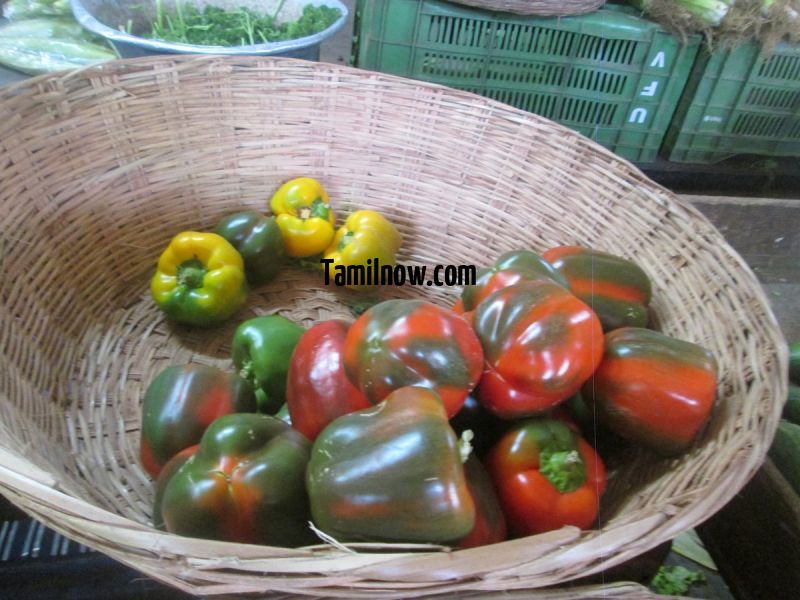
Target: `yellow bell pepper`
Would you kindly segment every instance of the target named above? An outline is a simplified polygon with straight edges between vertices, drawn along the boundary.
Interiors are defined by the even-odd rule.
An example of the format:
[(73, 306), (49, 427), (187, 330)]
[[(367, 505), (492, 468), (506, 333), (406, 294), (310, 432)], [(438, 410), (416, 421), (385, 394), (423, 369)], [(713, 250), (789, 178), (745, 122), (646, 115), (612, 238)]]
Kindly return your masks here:
[(156, 272), (151, 281), (151, 293), (156, 303), (168, 317), (182, 323), (200, 326), (215, 325), (230, 317), (245, 301), (247, 292), (243, 259), (237, 250), (219, 234), (184, 231), (175, 236), (159, 258)]
[(270, 205), (282, 234), (288, 255), (300, 258), (314, 256), (324, 251), (334, 237), (335, 215), (329, 203), (328, 195), (319, 181), (308, 177), (301, 177), (289, 181), (283, 184), (272, 197)]
[[(402, 236), (392, 223), (379, 213), (371, 210), (359, 210), (349, 216), (342, 227), (338, 229), (331, 243), (325, 251), (323, 268), (335, 273), (337, 265), (345, 267), (359, 265), (372, 267), (377, 271), (380, 266), (389, 265), (394, 266), (396, 262), (396, 253), (402, 242)], [(347, 286), (355, 289), (361, 286)]]

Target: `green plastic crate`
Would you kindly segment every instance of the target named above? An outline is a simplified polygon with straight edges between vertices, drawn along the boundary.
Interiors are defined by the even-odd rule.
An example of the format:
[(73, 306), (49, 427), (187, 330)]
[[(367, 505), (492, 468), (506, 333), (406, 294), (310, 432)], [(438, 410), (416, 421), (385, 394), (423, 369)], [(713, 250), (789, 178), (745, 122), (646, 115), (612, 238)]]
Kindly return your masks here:
[(738, 154), (758, 154), (770, 156), (800, 156), (800, 46), (780, 45), (770, 56), (763, 56), (758, 45), (751, 43), (732, 50), (701, 51), (666, 137), (662, 154), (674, 162), (714, 163)]
[(471, 8), (434, 0), (362, 0), (357, 4), (353, 63), (362, 68), (423, 80), (477, 93), (543, 116), (569, 126), (629, 160), (641, 163), (652, 162), (656, 157), (689, 74), (700, 43), (696, 36), (685, 46), (657, 25), (639, 17), (633, 9), (621, 6), (601, 10), (590, 14), (564, 18), (526, 17)]

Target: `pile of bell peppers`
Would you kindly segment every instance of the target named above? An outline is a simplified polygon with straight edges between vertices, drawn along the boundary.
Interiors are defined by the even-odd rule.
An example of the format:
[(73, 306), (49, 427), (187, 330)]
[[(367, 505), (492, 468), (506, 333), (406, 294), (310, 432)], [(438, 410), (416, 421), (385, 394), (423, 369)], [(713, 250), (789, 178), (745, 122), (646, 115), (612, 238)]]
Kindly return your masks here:
[[(526, 249), (508, 251), (484, 268), (449, 309), (421, 299), (390, 299), (373, 305), (352, 322), (336, 319), (303, 325), (273, 313), (239, 322), (231, 343), (230, 367), (193, 364), (168, 367), (151, 380), (143, 399), (140, 453), (143, 469), (156, 480), (153, 523), (174, 534), (228, 541), (296, 547), (332, 538), (340, 542), (435, 543), (464, 549), (569, 526), (587, 530), (598, 525), (606, 483), (606, 456), (631, 445), (667, 458), (690, 450), (708, 423), (716, 398), (718, 367), (712, 354), (700, 345), (648, 329), (652, 288), (647, 273), (632, 260), (590, 248), (559, 246), (538, 254)], [(247, 286), (270, 282), (286, 259), (325, 256), (338, 264), (393, 263), (402, 238), (380, 214), (364, 209), (351, 214), (339, 229), (327, 194), (318, 181), (301, 177), (283, 184), (270, 201), (273, 217), (247, 210), (222, 219), (214, 233), (185, 232), (177, 236), (160, 258), (151, 289), (158, 304), (174, 321), (205, 327), (232, 317), (244, 301)]]

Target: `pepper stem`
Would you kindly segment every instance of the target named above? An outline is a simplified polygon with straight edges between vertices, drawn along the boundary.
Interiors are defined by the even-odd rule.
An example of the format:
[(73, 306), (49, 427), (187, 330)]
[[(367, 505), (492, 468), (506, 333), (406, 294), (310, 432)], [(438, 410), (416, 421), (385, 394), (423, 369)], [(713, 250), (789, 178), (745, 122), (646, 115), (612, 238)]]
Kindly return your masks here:
[(587, 479), (586, 466), (578, 450), (561, 450), (549, 451), (545, 448), (540, 451), (540, 473), (553, 484), (560, 493), (572, 492), (581, 487)]
[(457, 443), (459, 454), (462, 464), (467, 461), (473, 449), (471, 442), (475, 436), (473, 431), (469, 429), (463, 431)]
[(202, 287), (205, 275), (207, 270), (204, 264), (197, 258), (192, 258), (178, 265), (177, 270), (177, 280), (179, 285), (186, 287), (190, 289), (194, 289)]

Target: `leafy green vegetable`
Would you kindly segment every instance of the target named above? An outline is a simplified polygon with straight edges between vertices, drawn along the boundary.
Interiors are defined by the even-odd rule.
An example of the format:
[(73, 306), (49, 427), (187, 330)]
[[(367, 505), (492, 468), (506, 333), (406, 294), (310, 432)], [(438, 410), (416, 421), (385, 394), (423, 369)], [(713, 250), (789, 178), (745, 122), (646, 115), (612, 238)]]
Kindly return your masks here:
[(232, 10), (226, 10), (213, 6), (206, 6), (202, 11), (191, 5), (177, 1), (174, 14), (165, 10), (161, 0), (156, 0), (156, 15), (151, 31), (143, 36), (153, 39), (196, 45), (230, 46), (249, 45), (289, 40), (311, 35), (321, 32), (335, 22), (340, 16), (340, 10), (334, 7), (306, 5), (301, 15), (296, 21), (284, 23), (277, 22), (277, 16), (284, 3), (280, 4), (275, 14), (271, 16), (257, 13), (243, 7)]
[(56, 16), (71, 17), (72, 13), (69, 4), (68, 0), (8, 0), (3, 7), (3, 14), (7, 19), (12, 20), (48, 16)]
[(705, 581), (705, 576), (700, 572), (691, 571), (681, 566), (661, 566), (651, 582), (650, 586), (656, 593), (664, 595), (683, 595), (688, 591), (692, 584)]

